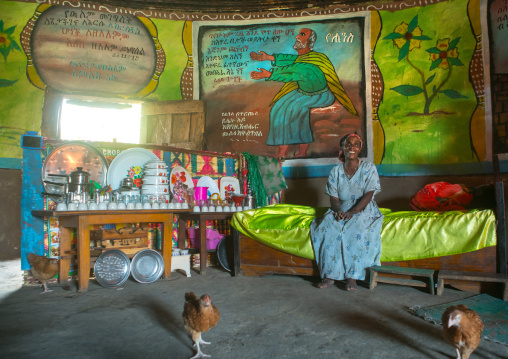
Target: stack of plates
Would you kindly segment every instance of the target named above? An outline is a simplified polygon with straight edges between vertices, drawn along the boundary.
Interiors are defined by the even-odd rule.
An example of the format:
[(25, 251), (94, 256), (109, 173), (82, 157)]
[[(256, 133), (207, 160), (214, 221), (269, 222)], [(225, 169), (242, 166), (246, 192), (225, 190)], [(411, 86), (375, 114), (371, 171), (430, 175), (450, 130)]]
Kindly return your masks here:
[(170, 197), (170, 190), (167, 166), (165, 162), (161, 160), (153, 160), (146, 163), (144, 167), (141, 194), (146, 195), (150, 198), (150, 202), (169, 203)]

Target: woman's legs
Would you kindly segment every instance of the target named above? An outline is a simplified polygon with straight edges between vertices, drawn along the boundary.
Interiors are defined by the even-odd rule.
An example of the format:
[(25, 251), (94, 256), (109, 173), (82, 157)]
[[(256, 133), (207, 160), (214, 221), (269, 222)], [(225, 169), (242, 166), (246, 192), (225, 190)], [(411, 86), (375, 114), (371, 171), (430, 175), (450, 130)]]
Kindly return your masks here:
[(326, 278), (323, 278), (322, 281), (317, 284), (316, 287), (320, 289), (323, 289), (334, 283), (334, 280)]
[(349, 291), (355, 291), (357, 290), (357, 286), (356, 279), (348, 278), (347, 281), (346, 290)]

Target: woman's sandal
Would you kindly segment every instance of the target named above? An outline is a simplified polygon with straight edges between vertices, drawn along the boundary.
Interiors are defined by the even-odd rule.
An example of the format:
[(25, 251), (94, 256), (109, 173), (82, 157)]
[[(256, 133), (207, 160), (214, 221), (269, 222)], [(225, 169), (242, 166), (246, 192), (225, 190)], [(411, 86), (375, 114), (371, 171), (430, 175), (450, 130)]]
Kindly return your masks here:
[(318, 287), (316, 288), (323, 289), (334, 283), (334, 280), (326, 278), (325, 278), (315, 286)]

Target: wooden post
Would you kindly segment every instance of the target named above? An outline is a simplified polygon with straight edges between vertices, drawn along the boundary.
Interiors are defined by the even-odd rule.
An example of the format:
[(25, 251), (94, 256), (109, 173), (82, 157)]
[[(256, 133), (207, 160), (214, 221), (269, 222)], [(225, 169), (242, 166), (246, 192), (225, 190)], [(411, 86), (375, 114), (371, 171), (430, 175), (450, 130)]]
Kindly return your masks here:
[(239, 276), (243, 273), (241, 273), (240, 262), (240, 251), (239, 240), (240, 234), (239, 236), (239, 231), (234, 228), (232, 228), (233, 239), (234, 257), (234, 261), (233, 276)]
[(497, 205), (496, 212), (497, 226), (496, 230), (497, 234), (497, 247), (498, 269), (498, 273), (507, 274), (507, 267), (506, 244), (506, 236), (505, 213), (504, 190), (504, 186), (502, 181), (498, 181), (496, 184), (496, 201)]

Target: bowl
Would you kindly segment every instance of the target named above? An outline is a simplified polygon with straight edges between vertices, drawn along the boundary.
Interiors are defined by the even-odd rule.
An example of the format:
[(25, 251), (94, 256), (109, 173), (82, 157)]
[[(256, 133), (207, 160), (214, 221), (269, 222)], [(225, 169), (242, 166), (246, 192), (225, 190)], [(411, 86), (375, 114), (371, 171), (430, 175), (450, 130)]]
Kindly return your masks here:
[(160, 278), (163, 272), (164, 268), (164, 262), (163, 258), (159, 252), (151, 249), (144, 249), (136, 254), (133, 258), (131, 265), (131, 273), (133, 277), (137, 282), (142, 283), (150, 283), (154, 282)]
[(155, 194), (159, 195), (160, 194), (165, 194), (169, 195), (170, 193), (169, 185), (157, 184), (159, 185), (149, 184), (144, 184), (141, 190), (142, 194), (146, 195)]
[(150, 176), (152, 175), (147, 176), (145, 175), (142, 180), (144, 186), (145, 185), (167, 185), (169, 184), (169, 180), (168, 177), (164, 176)]
[(168, 166), (167, 165), (164, 161), (158, 160), (153, 160), (148, 162), (147, 162), (144, 167), (146, 169), (167, 169)]
[(168, 177), (168, 173), (167, 169), (159, 169), (155, 168), (153, 169), (149, 169), (145, 168), (143, 172), (144, 176), (161, 176)]

